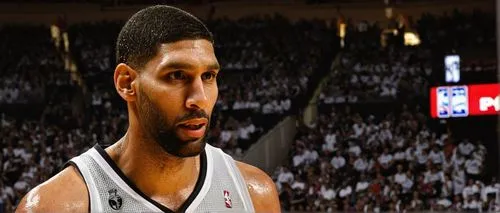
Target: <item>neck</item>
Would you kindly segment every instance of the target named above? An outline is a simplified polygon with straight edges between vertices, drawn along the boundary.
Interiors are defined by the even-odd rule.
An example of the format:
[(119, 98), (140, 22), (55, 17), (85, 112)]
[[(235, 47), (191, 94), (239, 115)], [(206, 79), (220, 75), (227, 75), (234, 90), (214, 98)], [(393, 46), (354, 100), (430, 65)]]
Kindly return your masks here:
[(134, 132), (129, 129), (123, 138), (107, 149), (107, 152), (113, 160), (127, 177), (143, 192), (148, 196), (175, 194), (181, 193), (192, 190), (199, 176), (200, 166), (199, 156), (184, 158), (174, 156), (168, 153), (155, 141), (146, 137), (144, 134)]

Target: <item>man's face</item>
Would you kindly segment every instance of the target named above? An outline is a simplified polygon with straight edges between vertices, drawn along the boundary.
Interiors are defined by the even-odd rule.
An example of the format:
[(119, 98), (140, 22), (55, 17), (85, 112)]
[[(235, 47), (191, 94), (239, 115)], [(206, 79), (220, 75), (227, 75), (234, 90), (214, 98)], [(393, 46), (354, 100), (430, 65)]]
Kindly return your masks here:
[(207, 134), (210, 121), (210, 117), (218, 95), (218, 90), (216, 78), (219, 68), (212, 43), (203, 39), (185, 40), (161, 45), (156, 56), (147, 64), (138, 77), (137, 108), (139, 122), (146, 133), (162, 146), (165, 151), (175, 156), (182, 157), (196, 156), (205, 149), (205, 138)]

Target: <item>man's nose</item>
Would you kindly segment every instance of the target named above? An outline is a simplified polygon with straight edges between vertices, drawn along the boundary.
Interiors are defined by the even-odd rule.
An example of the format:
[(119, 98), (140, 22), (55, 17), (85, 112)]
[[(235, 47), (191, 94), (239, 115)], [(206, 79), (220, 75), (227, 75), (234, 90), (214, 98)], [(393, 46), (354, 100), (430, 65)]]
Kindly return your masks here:
[(203, 82), (201, 78), (195, 78), (197, 79), (193, 80), (190, 86), (185, 104), (186, 104), (186, 108), (191, 109), (202, 109), (206, 107), (208, 99), (204, 86)]

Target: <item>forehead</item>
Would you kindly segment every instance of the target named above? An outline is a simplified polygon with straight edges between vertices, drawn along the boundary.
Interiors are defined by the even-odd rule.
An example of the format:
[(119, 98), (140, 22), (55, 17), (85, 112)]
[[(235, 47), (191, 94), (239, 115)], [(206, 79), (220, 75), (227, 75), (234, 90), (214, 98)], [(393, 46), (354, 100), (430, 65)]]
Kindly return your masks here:
[(215, 55), (213, 46), (211, 42), (207, 40), (203, 39), (197, 39), (195, 40), (183, 40), (175, 42), (163, 44), (160, 45), (158, 52), (154, 60), (152, 60), (156, 62), (157, 68), (161, 68), (167, 65), (175, 62), (176, 63), (180, 62), (190, 64), (194, 66), (206, 66), (216, 64), (217, 60)]

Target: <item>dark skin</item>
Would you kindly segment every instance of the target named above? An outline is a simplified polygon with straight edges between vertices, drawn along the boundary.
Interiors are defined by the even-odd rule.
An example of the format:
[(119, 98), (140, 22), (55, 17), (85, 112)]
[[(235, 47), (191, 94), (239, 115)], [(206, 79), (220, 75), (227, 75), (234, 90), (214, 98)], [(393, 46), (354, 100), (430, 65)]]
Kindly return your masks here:
[[(124, 136), (114, 144), (105, 150), (127, 177), (143, 192), (154, 200), (174, 211), (179, 209), (194, 189), (200, 170), (199, 153), (204, 146), (203, 138), (191, 138), (175, 128), (176, 117), (194, 110), (203, 110), (210, 116), (218, 95), (217, 83), (215, 78), (219, 70), (212, 43), (203, 39), (185, 40), (161, 45), (155, 57), (150, 60), (140, 72), (125, 64), (117, 65), (114, 75), (115, 87), (120, 96), (127, 102), (129, 119), (129, 128)], [(22, 200), (18, 206), (16, 212), (88, 212), (89, 201), (87, 188), (83, 179), (76, 169), (71, 166), (66, 168), (58, 174), (30, 191)], [(245, 180), (256, 212), (280, 212), (278, 194), (273, 181), (267, 174), (255, 167), (241, 162), (236, 163)], [(177, 137), (182, 144), (182, 148), (180, 152), (194, 155), (190, 157), (179, 157), (166, 152), (145, 126), (145, 116), (140, 113), (144, 111), (141, 95), (147, 96), (151, 106), (155, 106), (167, 124), (173, 126)]]

